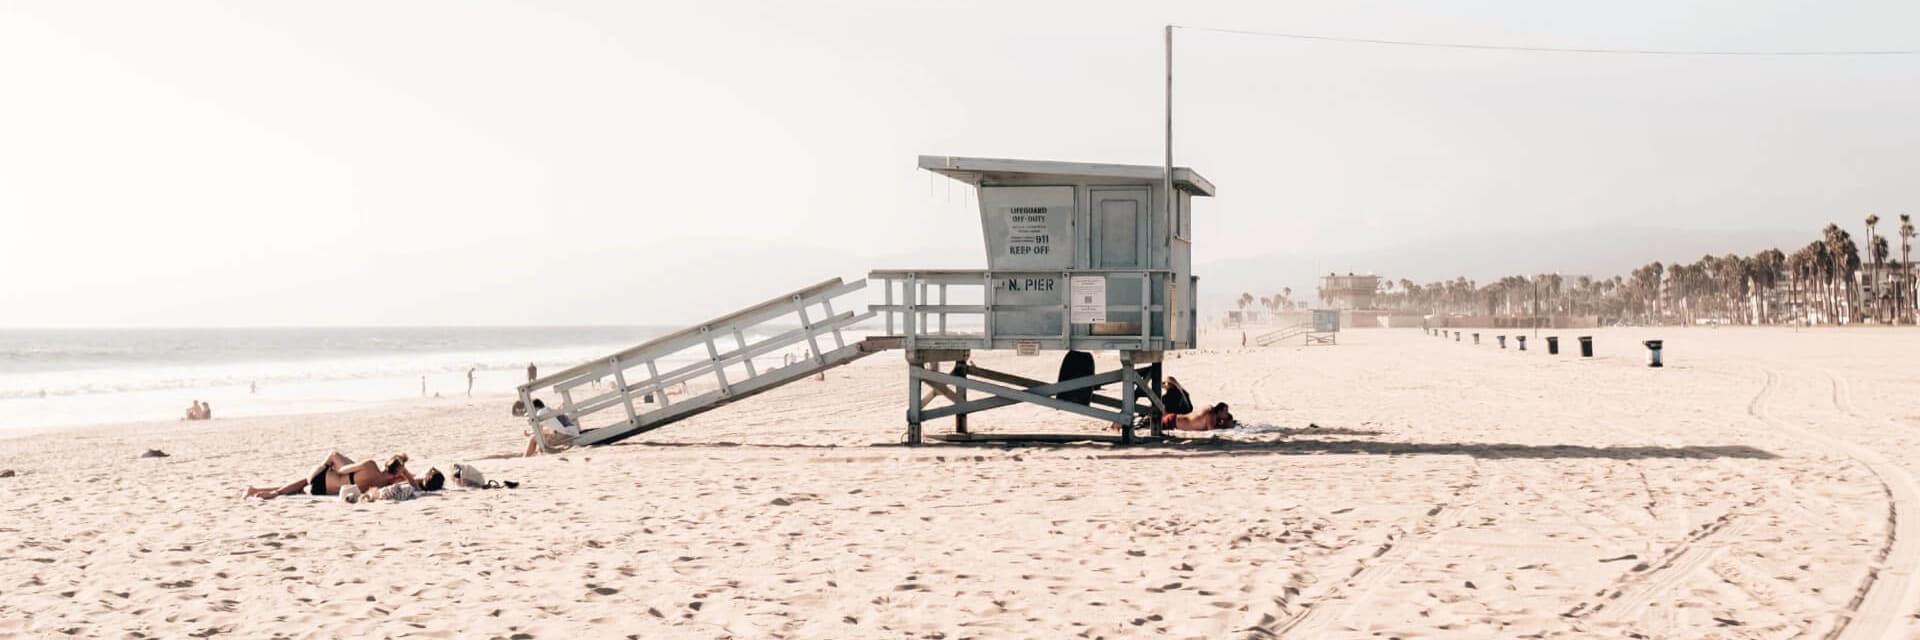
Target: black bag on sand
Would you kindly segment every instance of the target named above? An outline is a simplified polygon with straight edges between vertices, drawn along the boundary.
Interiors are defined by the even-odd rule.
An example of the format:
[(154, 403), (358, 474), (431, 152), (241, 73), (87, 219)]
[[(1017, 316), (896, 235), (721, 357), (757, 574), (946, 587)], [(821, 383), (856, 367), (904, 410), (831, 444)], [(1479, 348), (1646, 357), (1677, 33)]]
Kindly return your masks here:
[(1166, 414), (1187, 414), (1192, 413), (1194, 408), (1189, 395), (1174, 377), (1167, 377), (1162, 396)]
[[(1068, 351), (1063, 358), (1059, 370), (1058, 381), (1063, 382), (1068, 380), (1090, 376), (1095, 373), (1095, 363), (1092, 353), (1077, 351)], [(1084, 389), (1065, 391), (1055, 395), (1058, 399), (1082, 405), (1090, 405), (1093, 394), (1097, 386)]]

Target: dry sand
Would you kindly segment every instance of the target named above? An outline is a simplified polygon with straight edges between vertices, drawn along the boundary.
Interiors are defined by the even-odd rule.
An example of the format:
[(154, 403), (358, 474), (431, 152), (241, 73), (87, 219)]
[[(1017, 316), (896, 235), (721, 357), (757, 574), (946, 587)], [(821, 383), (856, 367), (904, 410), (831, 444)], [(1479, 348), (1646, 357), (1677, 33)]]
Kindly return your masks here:
[[(1165, 446), (893, 446), (903, 433), (904, 377), (898, 354), (886, 354), (645, 436), (646, 441), (526, 460), (509, 456), (524, 445), (502, 399), (450, 400), (356, 413), (102, 427), (0, 441), (0, 506), (0, 636), (221, 637), (1129, 637), (1915, 637), (1920, 417), (1920, 330), (1651, 329), (1598, 331), (1600, 358), (1476, 347), (1407, 330), (1347, 331), (1338, 346), (1194, 351), (1168, 363), (1201, 402), (1225, 400), (1259, 433)], [(357, 459), (409, 451), (419, 468), (465, 461), (526, 486), (512, 491), (454, 491), (406, 503), (356, 505), (314, 500), (240, 500), (241, 486), (296, 479), (335, 448)], [(976, 431), (1101, 431), (1092, 421), (1030, 408), (978, 415)], [(990, 353), (981, 362), (1049, 378), (1056, 360)], [(1666, 338), (1668, 368), (1646, 369), (1638, 337)], [(140, 459), (152, 447), (172, 457)]]

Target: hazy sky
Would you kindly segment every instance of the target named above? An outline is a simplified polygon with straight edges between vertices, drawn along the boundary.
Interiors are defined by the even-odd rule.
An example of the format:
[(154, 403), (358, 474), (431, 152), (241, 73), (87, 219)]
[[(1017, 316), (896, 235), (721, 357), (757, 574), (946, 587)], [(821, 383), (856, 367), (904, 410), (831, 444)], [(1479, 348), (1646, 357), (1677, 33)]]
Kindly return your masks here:
[[(981, 266), (978, 220), (962, 188), (914, 170), (916, 153), (1158, 164), (1160, 157), (1160, 25), (1170, 23), (1367, 37), (1564, 46), (1712, 49), (1920, 48), (1920, 4), (1909, 2), (1317, 2), (1180, 3), (910, 2), (21, 2), (0, 6), (0, 327), (194, 325), (642, 324), (688, 322), (830, 276), (857, 276), (873, 265)], [(1673, 58), (1402, 49), (1183, 32), (1177, 36), (1178, 157), (1220, 186), (1196, 216), (1197, 263), (1287, 252), (1347, 252), (1499, 229), (1576, 229), (1608, 224), (1809, 228), (1920, 209), (1920, 56), (1860, 58)]]

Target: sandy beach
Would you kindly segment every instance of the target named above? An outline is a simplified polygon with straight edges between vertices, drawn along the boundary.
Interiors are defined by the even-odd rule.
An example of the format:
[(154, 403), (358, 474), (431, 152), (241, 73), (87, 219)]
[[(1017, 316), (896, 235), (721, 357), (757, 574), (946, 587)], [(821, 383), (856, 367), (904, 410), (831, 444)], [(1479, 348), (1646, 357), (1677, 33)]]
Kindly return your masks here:
[[(1435, 339), (1415, 330), (1346, 331), (1334, 347), (1239, 349), (1237, 332), (1167, 363), (1200, 402), (1229, 401), (1246, 428), (1217, 437), (1124, 449), (1106, 445), (901, 447), (904, 377), (898, 353), (883, 354), (622, 444), (527, 460), (504, 395), (347, 413), (93, 427), (0, 440), (0, 507), (0, 637), (124, 637), (763, 638), (1356, 637), (1914, 637), (1920, 592), (1912, 574), (1920, 555), (1920, 398), (1908, 392), (1920, 374), (1920, 332), (1883, 329), (1648, 329), (1597, 330), (1599, 357), (1582, 361), (1566, 343), (1558, 356)], [(522, 489), (448, 492), (409, 502), (364, 505), (309, 499), (241, 500), (241, 488), (299, 478), (333, 449), (357, 459), (409, 452), (417, 469), (466, 461)], [(1102, 431), (1103, 424), (1042, 410), (1008, 409), (976, 417), (975, 431)], [(1049, 378), (1058, 360), (993, 353), (978, 358), (997, 367)], [(1647, 369), (1639, 338), (1666, 339), (1666, 368)]]

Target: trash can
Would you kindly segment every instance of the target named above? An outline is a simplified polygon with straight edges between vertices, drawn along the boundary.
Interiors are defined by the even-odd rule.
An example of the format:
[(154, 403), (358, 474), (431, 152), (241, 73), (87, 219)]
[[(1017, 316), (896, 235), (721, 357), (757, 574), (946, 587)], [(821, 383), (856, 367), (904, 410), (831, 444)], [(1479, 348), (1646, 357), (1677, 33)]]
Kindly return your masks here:
[(1480, 333), (1473, 333), (1472, 336), (1473, 340), (1473, 344), (1477, 345), (1480, 344)]
[(1498, 342), (1499, 348), (1504, 349), (1506, 348), (1506, 340), (1507, 336), (1503, 335), (1495, 336)]
[(1580, 344), (1581, 357), (1585, 358), (1593, 356), (1593, 338), (1590, 336), (1579, 336), (1578, 340)]
[(1518, 350), (1522, 351), (1526, 351), (1526, 336), (1517, 336), (1516, 339), (1518, 343)]
[(1550, 355), (1557, 355), (1559, 351), (1557, 336), (1548, 336), (1546, 340), (1548, 351)]
[(1663, 367), (1661, 356), (1663, 340), (1647, 340), (1642, 343), (1649, 349), (1648, 364), (1649, 367), (1658, 368)]

